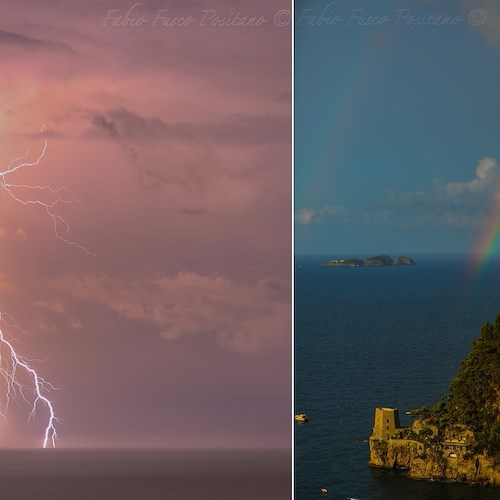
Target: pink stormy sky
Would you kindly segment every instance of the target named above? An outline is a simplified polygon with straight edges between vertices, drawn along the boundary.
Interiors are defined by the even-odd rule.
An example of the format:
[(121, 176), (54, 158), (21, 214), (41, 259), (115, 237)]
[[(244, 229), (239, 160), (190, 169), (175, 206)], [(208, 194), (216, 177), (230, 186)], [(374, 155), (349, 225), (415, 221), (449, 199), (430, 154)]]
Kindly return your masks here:
[[(291, 48), (290, 27), (275, 26), (274, 13), (290, 7), (290, 1), (180, 0), (143, 1), (132, 12), (148, 20), (140, 26), (102, 25), (109, 10), (116, 9), (115, 16), (124, 16), (135, 2), (90, 0), (30, 0), (21, 2), (1, 1), (0, 34), (0, 171), (29, 147), (33, 159), (44, 144), (39, 129), (45, 123), (48, 150), (40, 166), (9, 175), (7, 182), (66, 186), (68, 195), (84, 202), (86, 212), (77, 205), (58, 205), (58, 212), (71, 223), (70, 237), (96, 254), (95, 258), (55, 237), (50, 219), (40, 206), (20, 206), (0, 190), (0, 308), (16, 317), (28, 334), (16, 333), (18, 349), (33, 361), (40, 373), (61, 389), (51, 395), (60, 418), (58, 446), (145, 446), (190, 447), (288, 446), (290, 438), (290, 386)], [(28, 424), (29, 407), (19, 405), (0, 424), (0, 446), (39, 446), (45, 412)], [(205, 9), (224, 17), (233, 12), (267, 19), (261, 26), (202, 26)], [(153, 26), (158, 9), (168, 9), (167, 17), (193, 16), (190, 26)], [(19, 189), (18, 195), (28, 198), (34, 193)]]

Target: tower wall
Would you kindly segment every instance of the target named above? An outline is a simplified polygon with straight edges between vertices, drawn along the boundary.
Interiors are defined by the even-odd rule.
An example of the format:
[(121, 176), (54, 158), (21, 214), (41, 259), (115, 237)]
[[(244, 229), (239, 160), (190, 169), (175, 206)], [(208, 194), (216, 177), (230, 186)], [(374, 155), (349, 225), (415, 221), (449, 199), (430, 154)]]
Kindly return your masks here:
[(373, 431), (373, 437), (382, 440), (387, 440), (397, 432), (401, 428), (398, 409), (394, 408), (377, 407), (375, 410), (375, 415)]

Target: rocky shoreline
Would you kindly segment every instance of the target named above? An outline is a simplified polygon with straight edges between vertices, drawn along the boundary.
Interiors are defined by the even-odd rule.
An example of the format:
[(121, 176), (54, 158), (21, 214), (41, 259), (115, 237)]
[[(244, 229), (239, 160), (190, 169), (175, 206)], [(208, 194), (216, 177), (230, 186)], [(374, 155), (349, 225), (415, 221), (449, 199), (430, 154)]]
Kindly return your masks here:
[(408, 471), (408, 476), (413, 479), (428, 480), (444, 482), (461, 482), (474, 485), (489, 486), (500, 486), (500, 469), (499, 458), (473, 452), (475, 442), (472, 432), (464, 426), (456, 426), (447, 430), (444, 435), (440, 437), (436, 426), (429, 425), (425, 420), (417, 419), (410, 428), (403, 428), (387, 439), (382, 438), (374, 432), (369, 440), (370, 452), (369, 465), (373, 467)]
[(449, 482), (458, 482), (486, 486), (500, 486), (500, 312), (493, 323), (483, 323), (479, 338), (474, 340), (469, 354), (461, 363), (456, 376), (450, 384), (448, 393), (431, 408), (421, 407), (406, 413), (416, 418), (410, 427), (401, 427), (398, 414), (397, 408), (376, 407), (373, 431), (369, 441), (370, 452), (369, 465), (387, 469), (407, 470), (410, 478)]

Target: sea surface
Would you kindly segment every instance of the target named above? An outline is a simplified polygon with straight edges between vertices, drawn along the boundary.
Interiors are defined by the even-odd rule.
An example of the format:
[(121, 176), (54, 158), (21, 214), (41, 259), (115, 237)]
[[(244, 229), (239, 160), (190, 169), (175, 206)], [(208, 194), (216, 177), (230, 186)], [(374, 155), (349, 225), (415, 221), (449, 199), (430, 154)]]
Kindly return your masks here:
[(5, 500), (187, 500), (289, 500), (291, 496), (291, 452), (271, 450), (207, 451), (121, 450), (5, 450), (0, 450), (0, 499)]
[[(444, 484), (408, 479), (405, 474), (369, 468), (367, 464), (369, 456), (368, 438), (371, 433), (375, 406), (393, 406), (399, 409), (403, 426), (410, 423), (405, 411), (424, 405), (432, 405), (445, 393), (460, 363), (470, 350), (472, 340), (478, 336), (482, 322), (492, 322), (500, 308), (500, 262), (491, 263), (481, 272), (471, 271), (470, 257), (462, 255), (410, 255), (418, 263), (414, 266), (362, 268), (321, 268), (319, 263), (334, 258), (346, 258), (342, 255), (297, 256), (295, 264), (295, 411), (308, 413), (309, 422), (295, 425), (295, 499), (300, 500), (357, 498), (361, 500), (377, 499), (392, 500), (434, 499), (439, 500), (478, 500), (500, 498), (500, 489), (474, 487), (461, 484)], [(328, 493), (322, 494), (320, 488), (326, 488)]]

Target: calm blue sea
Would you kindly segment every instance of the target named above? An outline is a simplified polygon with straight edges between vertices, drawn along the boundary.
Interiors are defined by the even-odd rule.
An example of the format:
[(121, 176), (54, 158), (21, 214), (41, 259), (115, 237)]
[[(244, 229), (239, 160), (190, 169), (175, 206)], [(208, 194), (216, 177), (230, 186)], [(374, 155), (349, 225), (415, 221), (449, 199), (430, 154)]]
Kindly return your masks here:
[[(320, 268), (320, 262), (345, 255), (297, 256), (295, 264), (295, 412), (307, 412), (311, 420), (304, 424), (295, 424), (295, 488), (297, 500), (358, 498), (362, 500), (377, 499), (397, 500), (430, 499), (476, 500), (500, 498), (500, 490), (411, 480), (404, 475), (368, 468), (368, 439), (376, 406), (394, 406), (400, 409), (403, 424), (409, 423), (404, 411), (424, 405), (432, 405), (446, 390), (462, 359), (466, 356), (484, 321), (494, 321), (495, 313), (500, 311), (500, 262), (493, 263), (479, 276), (470, 274), (467, 255), (413, 255), (417, 265), (371, 268)], [(320, 492), (322, 487), (329, 489), (327, 495)]]
[(289, 500), (291, 496), (291, 452), (274, 450), (231, 450), (177, 451), (155, 450), (70, 450), (66, 449), (44, 450), (5, 450), (0, 450), (0, 499), (5, 500), (228, 500)]

